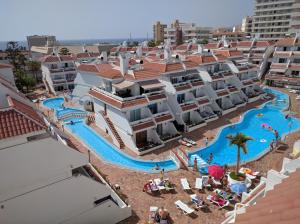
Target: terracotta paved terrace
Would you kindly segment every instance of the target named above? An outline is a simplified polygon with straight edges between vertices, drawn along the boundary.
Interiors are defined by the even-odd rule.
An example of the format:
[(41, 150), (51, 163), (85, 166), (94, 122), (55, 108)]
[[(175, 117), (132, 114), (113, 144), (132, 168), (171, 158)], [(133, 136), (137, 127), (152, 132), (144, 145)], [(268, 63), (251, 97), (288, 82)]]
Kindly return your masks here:
[[(171, 182), (175, 184), (175, 191), (171, 193), (165, 193), (151, 194), (143, 192), (143, 186), (148, 180), (160, 177), (160, 174), (148, 174), (121, 168), (104, 162), (96, 155), (91, 152), (91, 163), (98, 168), (112, 186), (116, 184), (120, 185), (120, 192), (126, 200), (125, 201), (132, 206), (133, 214), (130, 218), (121, 222), (120, 224), (134, 224), (139, 223), (144, 224), (149, 222), (149, 210), (150, 206), (164, 207), (170, 214), (171, 219), (173, 223), (185, 224), (202, 223), (221, 223), (225, 218), (225, 213), (233, 209), (233, 204), (226, 208), (220, 209), (214, 205), (209, 204), (208, 209), (195, 211), (195, 215), (187, 216), (177, 209), (174, 203), (177, 200), (181, 200), (186, 203), (191, 207), (193, 207), (190, 201), (190, 195), (195, 193), (206, 199), (207, 195), (213, 193), (207, 189), (202, 192), (199, 192), (193, 189), (188, 193), (183, 190), (180, 183), (180, 178), (187, 178), (192, 188), (195, 186), (195, 179), (200, 176), (198, 172), (188, 171), (182, 169), (175, 171), (165, 173), (164, 177), (169, 178)], [(212, 122), (207, 126), (192, 132), (184, 135), (192, 139), (197, 142), (197, 147), (203, 146), (205, 137), (209, 137), (211, 141), (221, 126), (236, 122), (240, 119), (240, 115), (249, 109), (261, 105), (264, 101), (260, 100), (259, 102), (253, 103), (246, 106), (217, 120)], [(269, 169), (281, 170), (282, 160), (288, 153), (292, 151), (292, 147), (295, 140), (300, 138), (300, 131), (289, 134), (286, 138), (286, 142), (289, 146), (287, 150), (280, 153), (276, 152), (272, 152), (266, 155), (257, 161), (247, 164), (248, 167), (258, 171), (264, 176)], [(161, 159), (165, 158), (169, 155), (169, 151), (178, 145), (177, 140), (169, 143), (163, 148), (155, 151), (143, 156), (138, 156), (126, 148), (123, 150), (130, 155), (138, 158), (147, 159)], [(281, 89), (291, 96), (292, 104), (292, 110), (296, 115), (300, 119), (300, 101), (295, 100), (296, 95)], [(88, 154), (88, 149), (72, 136), (71, 141), (79, 151)], [(93, 125), (92, 126), (95, 130), (103, 135), (106, 139), (111, 140), (108, 136)]]

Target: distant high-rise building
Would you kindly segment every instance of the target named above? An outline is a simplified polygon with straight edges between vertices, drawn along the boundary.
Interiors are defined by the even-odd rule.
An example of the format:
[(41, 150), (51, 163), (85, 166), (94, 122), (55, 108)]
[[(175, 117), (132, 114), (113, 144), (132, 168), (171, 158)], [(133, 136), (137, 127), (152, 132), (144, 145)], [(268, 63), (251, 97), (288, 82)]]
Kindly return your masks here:
[(35, 35), (31, 36), (27, 36), (27, 40), (28, 48), (30, 56), (31, 58), (31, 48), (32, 46), (43, 47), (47, 46), (49, 47), (53, 47), (56, 43), (56, 38), (55, 36), (43, 35)]
[(156, 24), (153, 25), (153, 38), (155, 41), (156, 42), (163, 42), (164, 40), (164, 29), (168, 27), (166, 26), (168, 25), (162, 24), (158, 21), (157, 20)]
[(256, 0), (255, 9), (253, 18), (252, 35), (253, 37), (259, 35), (260, 39), (271, 40), (276, 40), (284, 37), (288, 34), (292, 34), (300, 31), (300, 0)]
[[(183, 23), (178, 21), (180, 20), (175, 20), (168, 28), (164, 28), (164, 39), (170, 39), (172, 44), (180, 43), (182, 41), (186, 41), (194, 39), (201, 40), (207, 40), (211, 39), (211, 36), (212, 28), (208, 27), (200, 27), (195, 25), (197, 24), (193, 23)], [(180, 40), (181, 38), (182, 36), (182, 40)]]
[(254, 17), (246, 16), (247, 17), (243, 18), (242, 22), (241, 31), (245, 33), (246, 33), (247, 36), (250, 36), (252, 32), (253, 18)]

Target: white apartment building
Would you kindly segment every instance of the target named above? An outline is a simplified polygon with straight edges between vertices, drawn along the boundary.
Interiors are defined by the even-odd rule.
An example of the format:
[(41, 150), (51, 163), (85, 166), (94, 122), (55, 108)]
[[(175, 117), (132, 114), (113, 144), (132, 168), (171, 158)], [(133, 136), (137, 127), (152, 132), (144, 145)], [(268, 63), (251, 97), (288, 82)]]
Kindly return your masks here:
[(42, 119), (36, 108), (20, 93), (11, 85), (0, 78), (0, 117), (1, 121), (0, 130), (0, 172), (1, 184), (0, 189), (1, 223), (9, 223), (13, 224), (22, 223), (26, 224), (37, 223), (90, 223), (114, 224), (131, 216), (131, 209), (89, 163), (87, 156), (68, 146), (65, 140), (55, 133), (51, 134), (47, 131), (46, 124), (50, 125), (46, 120)]
[(300, 28), (300, 0), (256, 0), (255, 9), (253, 20), (252, 35), (253, 37), (257, 35), (262, 39), (269, 40), (277, 40), (286, 37), (286, 34), (289, 34), (299, 32)]
[(212, 28), (208, 27), (202, 27), (198, 26), (194, 23), (182, 23), (177, 20), (175, 20), (171, 25), (170, 27), (164, 28), (164, 38), (165, 40), (170, 39), (172, 44), (176, 43), (176, 39), (178, 34), (178, 31), (182, 32), (182, 41), (188, 41), (193, 39), (202, 40), (210, 40), (211, 36)]
[(75, 64), (74, 59), (72, 56), (66, 55), (48, 55), (46, 56), (45, 56), (40, 59), (41, 63), (41, 67), (42, 71), (43, 81), (47, 90), (51, 93), (55, 95), (60, 92), (65, 91), (70, 91), (74, 89), (74, 80), (76, 76), (76, 68)]
[(241, 27), (241, 31), (245, 33), (246, 33), (247, 36), (250, 36), (252, 32), (253, 21), (253, 17), (249, 16), (245, 16), (247, 17), (243, 18)]
[(275, 50), (273, 54), (272, 63), (269, 72), (266, 76), (266, 82), (268, 85), (282, 87), (288, 87), (298, 89), (300, 89), (300, 40), (299, 36), (294, 38), (285, 38), (278, 41), (275, 45)]

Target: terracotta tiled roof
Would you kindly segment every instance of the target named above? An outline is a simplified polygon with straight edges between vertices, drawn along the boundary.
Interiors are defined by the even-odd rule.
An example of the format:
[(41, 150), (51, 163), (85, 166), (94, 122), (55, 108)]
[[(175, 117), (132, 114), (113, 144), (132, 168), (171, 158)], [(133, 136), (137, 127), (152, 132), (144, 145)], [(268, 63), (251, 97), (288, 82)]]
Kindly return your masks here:
[(252, 43), (252, 41), (241, 41), (239, 42), (238, 42), (237, 46), (240, 47), (251, 47)]
[(219, 45), (218, 47), (218, 43), (209, 43), (205, 45), (204, 44), (204, 48), (209, 49), (216, 49), (220, 47)]
[(75, 59), (70, 55), (63, 55), (59, 56), (53, 55), (47, 55), (45, 56), (40, 58), (40, 61), (44, 63), (58, 62), (62, 61), (60, 62), (68, 61), (72, 61)]
[(8, 96), (7, 98), (9, 106), (9, 108), (5, 108), (0, 111), (0, 139), (3, 139), (21, 135), (45, 129), (45, 125), (43, 121), (33, 108), (19, 101)]
[(100, 56), (100, 55), (99, 53), (89, 52), (84, 52), (76, 54), (76, 56), (74, 56), (78, 59), (83, 58), (94, 58)]
[(123, 77), (120, 71), (116, 69), (115, 69), (109, 64), (80, 64), (77, 69), (80, 71), (90, 72), (105, 78), (112, 79), (116, 79), (121, 78)]
[(153, 120), (152, 119), (150, 120), (144, 121), (140, 123), (133, 125), (132, 126), (132, 130), (136, 132), (136, 131), (140, 131), (151, 127), (155, 127), (155, 124)]
[(300, 187), (300, 171), (298, 168), (293, 174), (292, 172), (288, 178), (283, 179), (282, 183), (275, 186), (273, 190), (267, 192), (265, 197), (258, 199), (255, 205), (249, 206), (244, 214), (237, 215), (235, 223), (240, 224), (255, 224), (259, 223), (286, 224), (294, 224), (299, 223), (300, 217), (300, 205), (299, 201)]
[(217, 55), (222, 55), (226, 57), (231, 57), (242, 56), (242, 52), (235, 49), (221, 49), (217, 50), (214, 50), (214, 53)]
[(178, 63), (167, 64), (166, 67), (166, 72), (176, 71), (179, 70), (183, 70), (183, 68), (182, 64), (178, 62)]
[[(276, 46), (293, 46), (294, 44), (294, 40), (296, 39), (292, 38), (283, 38), (276, 42)], [(297, 38), (296, 43), (295, 41), (295, 45), (300, 45), (300, 38)]]
[(165, 114), (163, 114), (155, 117), (155, 121), (158, 123), (159, 123), (171, 120), (173, 119), (172, 115), (169, 113)]
[(198, 64), (215, 63), (216, 61), (216, 59), (211, 55), (206, 55), (208, 56), (202, 55), (190, 55), (192, 56), (187, 56), (187, 60), (189, 60), (193, 62)]
[(272, 75), (268, 74), (267, 76), (266, 74), (266, 79), (269, 80), (284, 81), (289, 81), (300, 82), (300, 77), (289, 77), (281, 75)]
[(204, 85), (203, 81), (199, 80), (195, 81), (193, 81), (191, 82), (192, 86), (199, 86)]
[(273, 45), (273, 42), (269, 41), (255, 41), (254, 44), (255, 47), (267, 47)]
[(13, 68), (13, 66), (9, 64), (0, 64), (0, 69), (11, 68)]
[(89, 92), (90, 95), (104, 102), (105, 103), (117, 108), (120, 109), (133, 107), (139, 105), (146, 105), (148, 102), (146, 98), (144, 97), (143, 97), (136, 99), (125, 101), (120, 101), (111, 97), (108, 96), (102, 93), (92, 89)]

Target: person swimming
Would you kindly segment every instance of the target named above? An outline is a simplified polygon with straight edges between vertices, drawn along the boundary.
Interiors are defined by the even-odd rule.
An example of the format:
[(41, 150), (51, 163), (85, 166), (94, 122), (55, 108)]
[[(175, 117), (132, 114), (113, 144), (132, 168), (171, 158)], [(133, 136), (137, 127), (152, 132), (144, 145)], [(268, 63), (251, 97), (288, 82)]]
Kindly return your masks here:
[(160, 170), (160, 165), (159, 167), (158, 163), (156, 163), (154, 168), (152, 169), (156, 170)]

